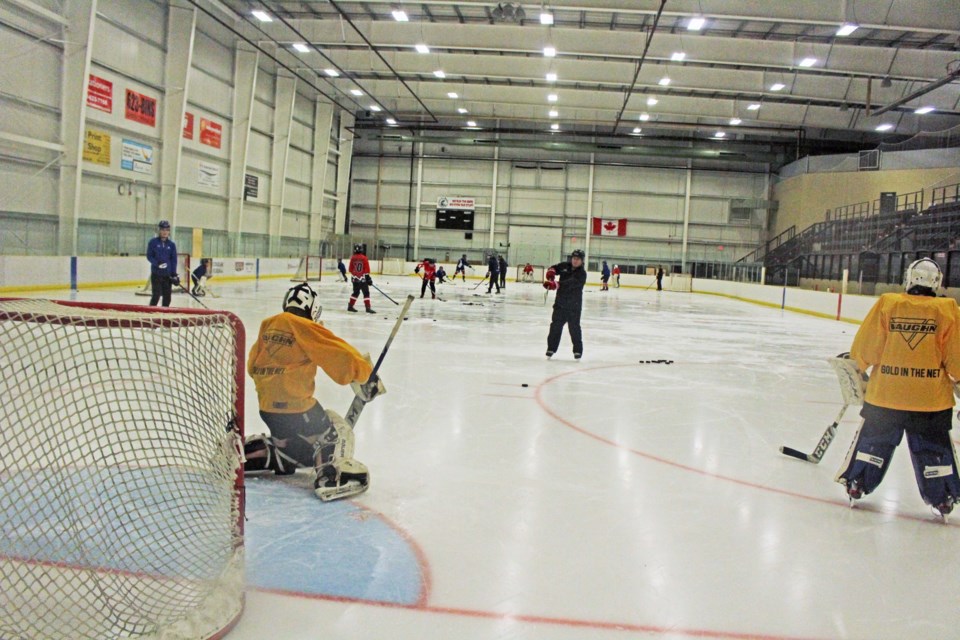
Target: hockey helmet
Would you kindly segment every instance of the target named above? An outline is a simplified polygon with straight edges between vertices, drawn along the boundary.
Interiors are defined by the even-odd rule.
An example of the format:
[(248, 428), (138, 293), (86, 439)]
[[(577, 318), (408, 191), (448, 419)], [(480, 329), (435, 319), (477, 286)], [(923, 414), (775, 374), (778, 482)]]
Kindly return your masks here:
[(941, 286), (943, 276), (939, 266), (936, 262), (929, 258), (922, 258), (911, 263), (905, 272), (903, 285), (905, 290), (909, 293), (916, 287), (920, 287), (935, 291)]
[(580, 260), (584, 260), (585, 258), (585, 254), (583, 250), (577, 249), (572, 252), (570, 257), (573, 258), (579, 258)]
[(353, 246), (353, 250), (355, 254), (361, 254), (365, 255), (366, 253), (366, 246), (367, 245), (358, 243)]
[(171, 227), (169, 221), (165, 220), (160, 220), (157, 225), (158, 230), (159, 229), (170, 229)]
[(316, 292), (306, 283), (301, 283), (287, 291), (283, 301), (283, 310), (294, 313), (302, 317), (306, 317), (318, 321), (322, 312), (322, 307), (318, 301)]

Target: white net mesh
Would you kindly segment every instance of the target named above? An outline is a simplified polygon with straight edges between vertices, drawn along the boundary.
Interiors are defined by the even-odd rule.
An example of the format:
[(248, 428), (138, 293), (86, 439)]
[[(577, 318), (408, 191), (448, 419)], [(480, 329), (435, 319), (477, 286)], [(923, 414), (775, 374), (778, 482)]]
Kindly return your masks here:
[(307, 282), (312, 281), (321, 281), (322, 259), (320, 256), (305, 256), (300, 258), (300, 262), (297, 270), (291, 281)]
[(0, 639), (209, 638), (231, 624), (242, 610), (243, 570), (240, 457), (236, 443), (242, 435), (243, 327), (233, 315), (217, 312), (149, 312), (137, 307), (75, 306), (43, 300), (0, 300), (0, 523)]
[(401, 258), (383, 258), (380, 273), (383, 275), (403, 275), (405, 272), (405, 261)]
[(523, 264), (517, 267), (516, 277), (516, 281), (519, 282), (534, 283), (539, 284), (543, 282), (545, 278), (545, 267), (541, 265), (530, 265), (531, 269), (529, 271), (526, 264)]

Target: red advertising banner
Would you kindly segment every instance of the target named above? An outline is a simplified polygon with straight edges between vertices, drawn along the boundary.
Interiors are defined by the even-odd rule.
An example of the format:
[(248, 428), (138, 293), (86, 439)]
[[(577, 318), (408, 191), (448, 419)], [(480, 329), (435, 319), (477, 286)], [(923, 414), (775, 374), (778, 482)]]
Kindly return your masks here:
[(112, 114), (112, 101), (113, 83), (90, 73), (88, 82), (87, 105), (92, 108), (107, 112)]
[(192, 140), (194, 136), (194, 115), (189, 112), (185, 112), (183, 126), (183, 130), (182, 134), (183, 138), (188, 140)]
[(200, 120), (200, 142), (218, 149), (221, 147), (222, 133), (222, 125), (213, 121), (202, 118)]
[(126, 118), (149, 126), (156, 126), (157, 100), (150, 97), (128, 89), (126, 91)]

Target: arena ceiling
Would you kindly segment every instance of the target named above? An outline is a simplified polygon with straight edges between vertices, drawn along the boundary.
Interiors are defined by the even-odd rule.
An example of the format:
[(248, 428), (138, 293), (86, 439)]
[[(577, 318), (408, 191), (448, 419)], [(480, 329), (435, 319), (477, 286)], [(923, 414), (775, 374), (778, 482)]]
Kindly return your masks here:
[(863, 147), (904, 139), (922, 131), (940, 131), (960, 125), (960, 6), (956, 0), (552, 0), (548, 2), (348, 0), (189, 0), (193, 4), (347, 110), (358, 114), (358, 129), (409, 131), (551, 133), (568, 142), (587, 136), (747, 143), (751, 140)]

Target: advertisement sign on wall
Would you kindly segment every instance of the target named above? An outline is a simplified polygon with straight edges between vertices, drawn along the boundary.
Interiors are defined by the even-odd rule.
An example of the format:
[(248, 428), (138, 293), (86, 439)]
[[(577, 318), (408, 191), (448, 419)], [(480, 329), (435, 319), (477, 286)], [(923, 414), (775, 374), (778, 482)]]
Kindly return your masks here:
[(194, 115), (189, 112), (185, 112), (183, 126), (183, 130), (182, 134), (184, 139), (192, 140), (194, 136)]
[(103, 111), (107, 113), (112, 113), (112, 99), (113, 83), (107, 80), (94, 75), (90, 73), (88, 83), (87, 102), (87, 106)]
[(83, 153), (83, 160), (89, 162), (105, 166), (110, 166), (111, 154), (111, 135), (105, 132), (87, 128), (86, 132)]
[(222, 129), (222, 125), (213, 121), (202, 118), (200, 120), (200, 142), (218, 149), (221, 147)]
[(220, 166), (215, 164), (199, 161), (198, 166), (198, 185), (206, 187), (216, 188), (220, 186)]
[(156, 125), (157, 101), (156, 99), (128, 89), (126, 91), (126, 118), (152, 127)]
[(255, 175), (245, 174), (244, 189), (244, 198), (245, 200), (258, 197), (259, 185), (259, 177)]
[(123, 169), (148, 174), (152, 173), (153, 155), (153, 147), (133, 140), (123, 139), (122, 144), (121, 167)]

